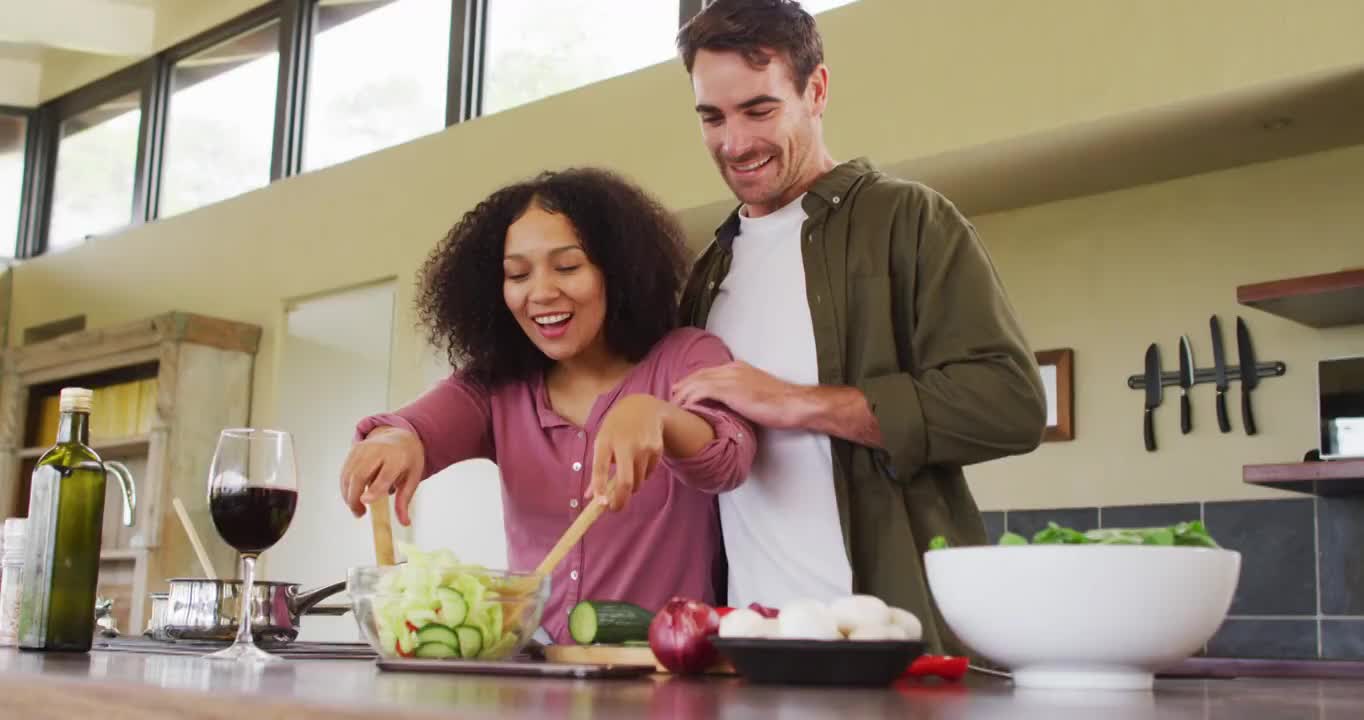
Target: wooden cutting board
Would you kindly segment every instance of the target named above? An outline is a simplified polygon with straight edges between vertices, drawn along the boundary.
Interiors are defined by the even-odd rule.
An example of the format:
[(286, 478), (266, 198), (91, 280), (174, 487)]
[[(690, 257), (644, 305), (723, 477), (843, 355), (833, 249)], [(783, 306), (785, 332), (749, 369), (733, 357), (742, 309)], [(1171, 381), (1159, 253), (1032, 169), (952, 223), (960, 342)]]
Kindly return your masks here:
[[(670, 672), (658, 662), (649, 647), (642, 646), (634, 646), (599, 644), (590, 645), (564, 644), (555, 644), (544, 647), (546, 660), (553, 663), (586, 664), (653, 665), (660, 674)], [(731, 664), (723, 659), (707, 671), (707, 674), (735, 674)]]

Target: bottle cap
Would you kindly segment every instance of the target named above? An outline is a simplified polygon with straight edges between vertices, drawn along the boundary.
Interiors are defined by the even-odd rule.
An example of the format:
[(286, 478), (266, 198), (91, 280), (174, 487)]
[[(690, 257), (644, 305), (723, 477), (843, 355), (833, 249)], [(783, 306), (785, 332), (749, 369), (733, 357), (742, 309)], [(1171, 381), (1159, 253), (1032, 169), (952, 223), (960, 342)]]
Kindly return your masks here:
[(61, 412), (78, 412), (91, 413), (93, 400), (93, 391), (89, 389), (76, 387), (70, 387), (61, 389), (59, 405)]

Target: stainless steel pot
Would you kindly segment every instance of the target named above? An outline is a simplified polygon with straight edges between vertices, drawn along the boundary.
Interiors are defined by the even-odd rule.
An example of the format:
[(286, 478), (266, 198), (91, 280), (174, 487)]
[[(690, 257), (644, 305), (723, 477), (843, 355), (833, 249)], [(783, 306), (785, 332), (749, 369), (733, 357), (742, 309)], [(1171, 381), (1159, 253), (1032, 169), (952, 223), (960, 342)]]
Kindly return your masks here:
[[(197, 578), (170, 579), (161, 633), (167, 640), (218, 640), (229, 641), (235, 638), (238, 626), (242, 587), (240, 580), (213, 580)], [(257, 581), (253, 585), (253, 597), (251, 603), (253, 633), (257, 642), (263, 644), (281, 644), (290, 642), (297, 638), (301, 616), (322, 600), (345, 589), (345, 581), (302, 592), (296, 583)], [(149, 627), (149, 632), (156, 638), (156, 628)], [(153, 606), (153, 623), (157, 613)]]
[(157, 640), (166, 640), (165, 634), (166, 614), (168, 603), (169, 593), (162, 592), (158, 593), (151, 593), (150, 597), (151, 603), (150, 618), (143, 635)]

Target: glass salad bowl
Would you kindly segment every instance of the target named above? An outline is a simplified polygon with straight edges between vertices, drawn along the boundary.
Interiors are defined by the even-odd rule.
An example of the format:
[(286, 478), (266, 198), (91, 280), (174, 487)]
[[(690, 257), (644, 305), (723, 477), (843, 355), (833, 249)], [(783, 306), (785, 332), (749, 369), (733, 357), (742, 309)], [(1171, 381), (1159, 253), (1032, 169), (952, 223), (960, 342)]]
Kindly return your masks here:
[(550, 578), (453, 563), (453, 556), (437, 554), (410, 553), (408, 562), (392, 566), (368, 566), (352, 568), (346, 581), (354, 615), (364, 638), (382, 658), (396, 658), (504, 660), (519, 653), (537, 630), (549, 594)]

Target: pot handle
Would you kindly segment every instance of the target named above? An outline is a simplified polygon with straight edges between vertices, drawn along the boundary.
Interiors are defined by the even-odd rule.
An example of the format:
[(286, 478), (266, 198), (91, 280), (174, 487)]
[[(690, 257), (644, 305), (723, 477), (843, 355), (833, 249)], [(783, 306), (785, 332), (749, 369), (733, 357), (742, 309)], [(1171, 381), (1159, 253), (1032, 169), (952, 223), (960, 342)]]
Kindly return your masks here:
[(332, 584), (302, 592), (291, 599), (290, 604), (290, 611), (297, 616), (301, 616), (321, 601), (344, 590), (347, 584), (344, 580)]
[(103, 465), (107, 474), (111, 474), (118, 478), (121, 488), (123, 501), (122, 516), (122, 522), (125, 527), (131, 527), (134, 522), (134, 514), (137, 503), (135, 482), (130, 470), (123, 463), (115, 461), (104, 461)]

